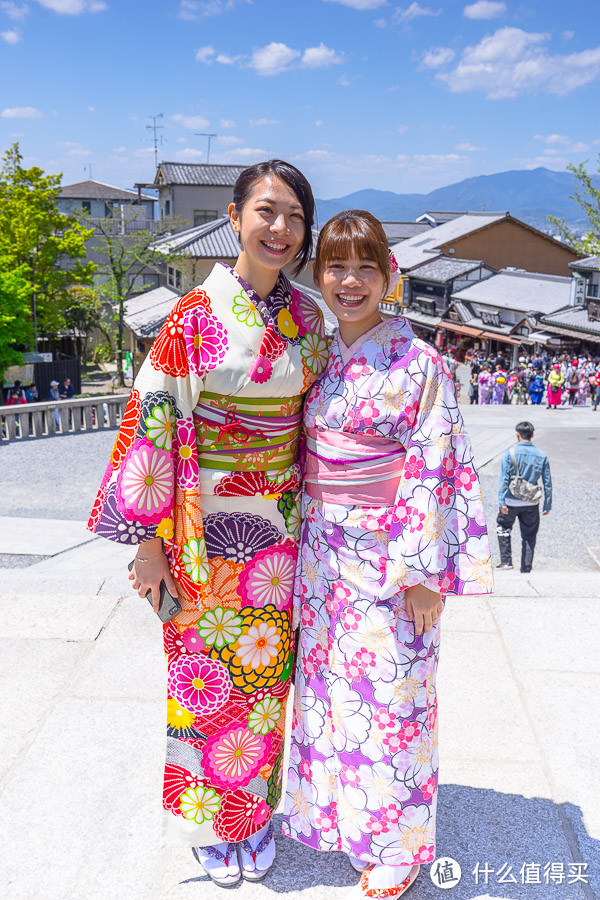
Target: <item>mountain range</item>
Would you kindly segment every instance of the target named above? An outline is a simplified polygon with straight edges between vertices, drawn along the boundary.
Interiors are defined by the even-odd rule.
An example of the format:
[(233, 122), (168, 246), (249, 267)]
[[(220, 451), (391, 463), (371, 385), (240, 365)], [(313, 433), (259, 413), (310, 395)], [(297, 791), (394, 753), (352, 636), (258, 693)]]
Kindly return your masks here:
[(532, 170), (516, 170), (470, 178), (425, 194), (399, 194), (388, 191), (365, 189), (337, 198), (316, 201), (319, 224), (323, 223), (336, 212), (350, 208), (366, 209), (384, 221), (413, 221), (427, 210), (438, 211), (509, 211), (513, 216), (539, 228), (549, 230), (547, 216), (551, 214), (563, 218), (573, 227), (585, 225), (586, 220), (576, 203), (570, 197), (577, 181), (570, 172), (559, 172), (540, 167)]

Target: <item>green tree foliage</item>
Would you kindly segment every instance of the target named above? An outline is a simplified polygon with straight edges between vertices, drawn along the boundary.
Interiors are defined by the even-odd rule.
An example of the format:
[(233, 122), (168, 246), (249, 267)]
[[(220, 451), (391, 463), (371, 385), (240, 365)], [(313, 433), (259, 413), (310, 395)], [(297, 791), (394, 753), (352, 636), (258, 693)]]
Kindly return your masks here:
[(30, 309), (31, 287), (25, 276), (24, 267), (13, 269), (7, 268), (2, 257), (0, 257), (0, 379), (9, 366), (21, 364), (23, 360), (22, 354), (15, 347), (30, 345), (33, 334), (33, 326)]
[(57, 206), (61, 175), (46, 175), (38, 166), (26, 168), (17, 142), (5, 153), (0, 171), (0, 257), (4, 265), (3, 271), (19, 269), (30, 288), (31, 315), (35, 317), (34, 325), (38, 333), (52, 335), (64, 327), (64, 309), (65, 291), (73, 285), (90, 283), (96, 265), (86, 260), (86, 242), (92, 232), (81, 223), (60, 213)]
[[(586, 236), (581, 240), (575, 237), (565, 221), (554, 216), (548, 216), (548, 220), (554, 224), (565, 241), (576, 251), (585, 256), (600, 256), (600, 182), (587, 171), (584, 163), (578, 165), (570, 164), (566, 168), (573, 173), (576, 179), (576, 184), (571, 198), (576, 202), (585, 215), (588, 223)], [(600, 153), (598, 160), (600, 164)]]
[(110, 356), (114, 355), (113, 335), (110, 325), (110, 317), (106, 316), (105, 311), (106, 303), (102, 296), (101, 288), (97, 285), (91, 286), (77, 285), (69, 289), (66, 298), (64, 316), (67, 327), (72, 331), (79, 346), (78, 351), (84, 364), (88, 361), (88, 343), (92, 332), (97, 329), (103, 336), (107, 345), (110, 349)]

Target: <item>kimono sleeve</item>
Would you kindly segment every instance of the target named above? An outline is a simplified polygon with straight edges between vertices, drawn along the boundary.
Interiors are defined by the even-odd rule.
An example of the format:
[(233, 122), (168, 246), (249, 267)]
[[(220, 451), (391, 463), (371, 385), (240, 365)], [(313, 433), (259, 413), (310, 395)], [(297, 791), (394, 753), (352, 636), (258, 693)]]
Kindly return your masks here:
[(224, 329), (211, 313), (209, 300), (203, 292), (195, 291), (178, 301), (163, 325), (135, 380), (110, 459), (88, 523), (88, 529), (97, 535), (119, 543), (135, 545), (157, 536), (164, 538), (168, 551), (188, 541), (193, 557), (204, 559), (200, 497), (200, 480), (193, 412), (203, 387), (208, 360), (217, 358), (203, 353), (203, 339), (208, 335), (212, 342), (227, 342)]
[(480, 488), (469, 437), (465, 432), (451, 375), (435, 351), (423, 351), (409, 363), (411, 424), (406, 423), (404, 432), (399, 436), (406, 449), (406, 457), (392, 513), (388, 547), (389, 551), (381, 599), (389, 599), (406, 588), (420, 583), (443, 594), (485, 594), (493, 591), (491, 557)]

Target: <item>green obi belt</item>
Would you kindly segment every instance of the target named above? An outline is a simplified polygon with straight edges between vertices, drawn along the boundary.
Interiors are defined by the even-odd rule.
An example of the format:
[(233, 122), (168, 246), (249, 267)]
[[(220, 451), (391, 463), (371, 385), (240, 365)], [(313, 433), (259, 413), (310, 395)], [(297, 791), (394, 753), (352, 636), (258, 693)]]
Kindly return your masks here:
[(302, 421), (302, 395), (289, 398), (236, 398), (208, 392), (202, 392), (193, 414), (197, 443), (199, 467), (230, 472), (241, 471), (283, 470), (292, 465), (297, 459), (299, 433)]

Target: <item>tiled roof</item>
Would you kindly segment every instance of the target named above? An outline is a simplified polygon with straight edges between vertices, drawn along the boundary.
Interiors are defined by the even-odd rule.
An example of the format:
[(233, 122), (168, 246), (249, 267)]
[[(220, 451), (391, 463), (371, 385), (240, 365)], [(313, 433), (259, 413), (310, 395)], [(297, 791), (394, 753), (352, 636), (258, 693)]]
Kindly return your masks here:
[(214, 220), (195, 227), (185, 229), (156, 242), (155, 249), (160, 252), (179, 251), (183, 256), (197, 258), (220, 259), (236, 259), (240, 249), (238, 238), (232, 227), (228, 216), (224, 216)]
[(569, 305), (571, 278), (567, 277), (534, 273), (501, 270), (500, 273), (457, 292), (453, 295), (453, 299), (464, 300), (471, 304), (479, 304), (526, 312), (533, 311), (544, 314), (549, 314)]
[(552, 314), (541, 317), (540, 324), (547, 326), (551, 326), (585, 332), (600, 336), (600, 322), (589, 320), (586, 306), (577, 306), (568, 308)]
[(136, 336), (147, 339), (155, 338), (180, 294), (168, 287), (163, 286), (133, 297), (128, 300), (126, 306), (127, 311), (124, 319), (125, 323)]
[(505, 217), (506, 213), (494, 213), (490, 214), (469, 214), (461, 215), (445, 223), (429, 229), (426, 233), (418, 235), (396, 244), (392, 248), (398, 262), (399, 267), (405, 271), (440, 254), (438, 248), (443, 245), (487, 226)]
[(399, 241), (403, 241), (416, 235), (421, 234), (431, 229), (431, 225), (425, 222), (395, 222), (391, 221), (381, 223), (388, 239), (388, 243), (391, 245)]
[[(137, 191), (128, 190), (91, 180), (63, 186), (58, 196), (62, 199), (105, 200), (126, 200), (130, 201), (139, 199)], [(156, 198), (148, 195), (142, 194), (140, 199), (156, 201)]]
[(569, 263), (569, 268), (576, 270), (583, 270), (600, 271), (600, 256), (591, 256)]
[(459, 259), (441, 256), (436, 259), (412, 270), (411, 277), (420, 280), (430, 280), (436, 282), (444, 283), (474, 270), (484, 265), (483, 261)]
[(237, 165), (220, 165), (173, 162), (160, 162), (156, 174), (155, 184), (169, 184), (215, 186), (233, 186), (239, 175), (247, 166)]

